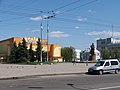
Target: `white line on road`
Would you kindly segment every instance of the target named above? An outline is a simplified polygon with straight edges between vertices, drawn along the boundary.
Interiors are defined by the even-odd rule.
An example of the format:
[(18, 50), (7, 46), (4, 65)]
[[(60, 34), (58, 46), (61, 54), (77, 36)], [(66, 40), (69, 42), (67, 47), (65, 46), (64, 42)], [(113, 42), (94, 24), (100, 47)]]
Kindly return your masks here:
[(120, 88), (120, 86), (113, 86), (111, 87), (106, 87), (102, 88), (92, 89), (90, 90), (106, 90), (111, 89)]

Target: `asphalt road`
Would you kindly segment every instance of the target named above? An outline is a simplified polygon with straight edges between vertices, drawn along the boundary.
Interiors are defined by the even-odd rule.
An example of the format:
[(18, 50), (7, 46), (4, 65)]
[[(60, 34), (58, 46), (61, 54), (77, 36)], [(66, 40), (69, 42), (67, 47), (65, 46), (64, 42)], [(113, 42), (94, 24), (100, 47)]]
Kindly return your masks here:
[(5, 80), (0, 80), (0, 90), (120, 90), (120, 74), (109, 74), (99, 75), (95, 75), (79, 74), (81, 75), (77, 74), (73, 74), (75, 75), (71, 75), (67, 76), (69, 75), (55, 76), (46, 76), (30, 78), (22, 79)]

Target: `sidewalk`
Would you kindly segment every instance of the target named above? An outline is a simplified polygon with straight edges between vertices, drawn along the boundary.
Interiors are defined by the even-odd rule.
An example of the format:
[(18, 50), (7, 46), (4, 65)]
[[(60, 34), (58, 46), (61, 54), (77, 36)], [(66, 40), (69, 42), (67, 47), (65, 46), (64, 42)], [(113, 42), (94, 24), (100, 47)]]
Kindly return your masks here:
[(76, 73), (81, 74), (87, 72), (88, 68), (94, 64), (95, 63), (89, 63), (87, 67), (86, 63), (77, 63), (73, 65), (73, 63), (55, 63), (57, 64), (49, 65), (24, 65), (8, 64), (0, 64), (0, 79), (20, 78), (25, 77), (34, 76), (38, 76), (51, 75), (55, 75), (59, 74), (57, 75), (61, 74), (59, 75), (66, 74), (74, 74)]

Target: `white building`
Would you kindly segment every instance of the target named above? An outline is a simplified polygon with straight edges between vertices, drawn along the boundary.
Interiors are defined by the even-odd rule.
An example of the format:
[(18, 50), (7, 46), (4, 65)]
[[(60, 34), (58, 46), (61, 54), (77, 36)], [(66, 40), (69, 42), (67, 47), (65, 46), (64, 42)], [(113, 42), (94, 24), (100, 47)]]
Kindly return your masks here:
[(80, 61), (80, 56), (81, 50), (75, 49), (76, 53), (76, 60), (79, 61)]
[(95, 50), (96, 60), (100, 60), (101, 59), (101, 55), (100, 51), (98, 51), (95, 47)]
[(80, 61), (88, 61), (90, 56), (90, 48), (88, 48), (86, 49), (81, 51), (80, 56)]
[(97, 42), (97, 49), (101, 52), (105, 50), (110, 50), (108, 51), (112, 50), (110, 51), (116, 50), (114, 49), (120, 50), (120, 39), (118, 38), (107, 38), (105, 39), (98, 39)]

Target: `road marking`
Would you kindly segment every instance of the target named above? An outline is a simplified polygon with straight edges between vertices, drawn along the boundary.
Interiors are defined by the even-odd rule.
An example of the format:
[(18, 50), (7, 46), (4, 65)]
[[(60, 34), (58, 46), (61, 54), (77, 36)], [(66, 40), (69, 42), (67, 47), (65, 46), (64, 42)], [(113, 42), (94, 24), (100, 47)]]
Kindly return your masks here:
[(111, 87), (106, 87), (102, 88), (92, 89), (90, 90), (106, 90), (111, 89), (120, 88), (120, 86), (113, 86)]

